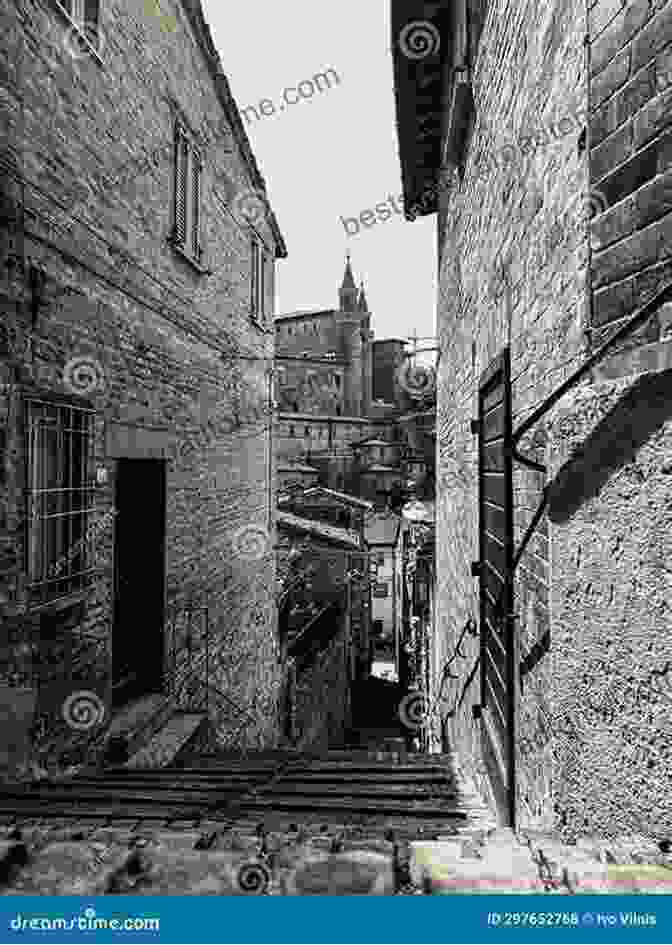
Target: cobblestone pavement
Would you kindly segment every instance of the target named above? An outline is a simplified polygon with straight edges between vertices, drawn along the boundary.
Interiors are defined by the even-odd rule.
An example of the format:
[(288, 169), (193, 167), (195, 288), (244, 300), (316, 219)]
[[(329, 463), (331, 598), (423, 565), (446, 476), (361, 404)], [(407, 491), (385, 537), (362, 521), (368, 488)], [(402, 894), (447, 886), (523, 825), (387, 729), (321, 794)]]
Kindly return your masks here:
[[(200, 767), (124, 774), (136, 795), (134, 816), (123, 817), (124, 804), (133, 811), (133, 802), (120, 800), (112, 814), (100, 815), (110, 791), (122, 792), (119, 770), (91, 779), (29, 790), (15, 804), (24, 811), (10, 814), (5, 803), (0, 834), (0, 888), (3, 895), (49, 894), (226, 895), (402, 895), (476, 893), (543, 893), (547, 894), (672, 892), (672, 858), (669, 842), (633, 836), (610, 842), (590, 838), (571, 846), (543, 834), (514, 835), (496, 827), (489, 813), (455, 769), (450, 756), (408, 757), (403, 761), (334, 754), (324, 760), (292, 758), (291, 764), (240, 762), (226, 758), (203, 760)], [(235, 796), (199, 809), (195, 803), (231, 781), (239, 780)], [(72, 808), (67, 817), (48, 811), (56, 797), (63, 812), (63, 790), (69, 791)], [(188, 818), (164, 807), (173, 796), (180, 796)], [(158, 805), (150, 815), (152, 789)], [(41, 797), (42, 817), (34, 804)]]

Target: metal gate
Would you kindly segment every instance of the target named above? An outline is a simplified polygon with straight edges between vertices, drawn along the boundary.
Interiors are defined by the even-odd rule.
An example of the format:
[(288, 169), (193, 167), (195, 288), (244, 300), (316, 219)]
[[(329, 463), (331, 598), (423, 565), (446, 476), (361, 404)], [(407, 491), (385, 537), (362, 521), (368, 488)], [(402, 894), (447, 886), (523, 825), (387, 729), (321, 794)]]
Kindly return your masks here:
[(481, 645), (481, 721), (484, 755), (498, 807), (510, 825), (514, 827), (515, 813), (515, 646), (513, 608), (513, 553), (512, 422), (510, 364), (510, 351), (506, 347), (482, 375), (479, 387), (479, 413), (477, 426), (479, 450), (479, 560), (476, 570), (479, 578)]

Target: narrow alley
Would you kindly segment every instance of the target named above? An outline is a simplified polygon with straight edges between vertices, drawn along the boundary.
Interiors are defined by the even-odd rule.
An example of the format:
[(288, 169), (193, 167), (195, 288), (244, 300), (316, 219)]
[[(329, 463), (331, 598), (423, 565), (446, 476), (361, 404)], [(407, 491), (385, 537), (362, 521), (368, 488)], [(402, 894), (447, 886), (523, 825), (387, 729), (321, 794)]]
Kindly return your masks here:
[(246, 4), (216, 0), (0, 0), (0, 896), (332, 896), (668, 894), (672, 887), (672, 0), (383, 0)]

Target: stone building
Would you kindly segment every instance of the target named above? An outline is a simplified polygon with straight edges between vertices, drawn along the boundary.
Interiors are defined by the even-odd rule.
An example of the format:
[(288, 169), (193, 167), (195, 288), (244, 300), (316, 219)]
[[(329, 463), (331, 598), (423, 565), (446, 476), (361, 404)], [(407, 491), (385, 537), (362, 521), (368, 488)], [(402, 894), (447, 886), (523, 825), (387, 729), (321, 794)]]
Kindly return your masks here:
[(354, 417), (367, 417), (372, 399), (373, 337), (370, 327), (370, 317), (363, 284), (358, 291), (348, 258), (339, 294), (339, 309), (292, 313), (276, 317), (277, 396), (280, 411)]
[[(235, 706), (251, 719), (241, 736), (249, 745), (273, 745), (277, 739), (280, 674), (274, 593), (275, 480), (270, 428), (274, 264), (287, 252), (198, 0), (165, 0), (160, 16), (129, 0), (79, 4), (0, 1), (4, 37), (0, 51), (2, 181), (0, 237), (0, 591), (3, 746), (15, 724), (7, 707), (23, 705), (21, 735), (2, 761), (11, 770), (25, 760), (28, 736), (42, 765), (76, 763), (92, 756), (112, 720), (122, 737), (126, 711), (149, 732), (155, 720), (182, 706), (177, 694), (212, 684), (227, 698), (213, 699), (215, 728), (225, 742)], [(202, 659), (182, 690), (182, 647), (194, 642), (183, 621), (196, 610), (208, 616), (209, 677)]]
[[(502, 818), (521, 826), (558, 828), (568, 835), (630, 831), (665, 837), (672, 827), (672, 624), (670, 507), (672, 431), (672, 204), (671, 98), (672, 4), (667, 0), (527, 3), (523, 0), (392, 2), (394, 66), (400, 153), (407, 217), (437, 212), (440, 283), (438, 309), (441, 355), (438, 382), (437, 453), (437, 615), (434, 640), (434, 689), (448, 659), (459, 679), (448, 679), (441, 711), (460, 761), (495, 800)], [(481, 639), (463, 633), (477, 621)]]
[[(397, 417), (413, 403), (399, 382), (399, 371), (404, 360), (405, 342), (397, 339), (375, 341), (370, 325), (370, 315), (363, 282), (358, 290), (348, 256), (342, 282), (338, 291), (339, 309), (290, 313), (276, 318), (276, 382), (275, 393), (278, 409), (276, 456), (283, 467), (299, 464), (318, 467), (321, 485), (375, 498), (376, 489), (390, 489), (388, 470), (380, 470), (380, 482), (362, 476), (361, 463), (352, 445), (367, 438), (382, 439), (392, 444), (398, 440)], [(395, 466), (396, 479), (401, 475)]]
[(369, 672), (370, 606), (367, 567), (367, 547), (364, 538), (365, 517), (372, 507), (365, 501), (318, 487), (297, 494), (279, 497), (278, 530), (279, 626), (283, 668), (285, 677), (282, 732), (287, 743), (310, 751), (343, 745), (352, 723), (352, 687), (357, 680), (366, 678)]

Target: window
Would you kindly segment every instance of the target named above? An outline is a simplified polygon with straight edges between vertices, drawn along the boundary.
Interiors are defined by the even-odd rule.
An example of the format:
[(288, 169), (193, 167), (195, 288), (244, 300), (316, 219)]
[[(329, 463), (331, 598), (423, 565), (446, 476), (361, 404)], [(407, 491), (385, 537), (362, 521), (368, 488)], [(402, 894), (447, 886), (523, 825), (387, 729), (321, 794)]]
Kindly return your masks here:
[(200, 265), (203, 251), (201, 243), (201, 206), (203, 165), (200, 152), (188, 135), (184, 126), (178, 122), (176, 126), (175, 148), (174, 227), (173, 237), (175, 246), (193, 261)]
[(251, 269), (251, 311), (252, 317), (263, 323), (265, 322), (266, 308), (265, 302), (266, 288), (265, 274), (267, 258), (263, 245), (255, 235), (252, 239), (251, 250), (252, 254)]
[(380, 566), (384, 566), (386, 562), (386, 557), (385, 553), (378, 553), (377, 558), (377, 564)]
[(99, 0), (59, 0), (60, 5), (72, 21), (81, 31), (89, 42), (97, 48), (99, 44), (99, 24), (100, 20), (99, 5)]
[(88, 516), (93, 510), (93, 485), (89, 483), (91, 458), (93, 410), (66, 404), (30, 398), (26, 403), (27, 413), (27, 494), (28, 498), (27, 557), (28, 580), (34, 600), (42, 603), (58, 599), (83, 588), (93, 570), (88, 564), (90, 543), (87, 531)]

